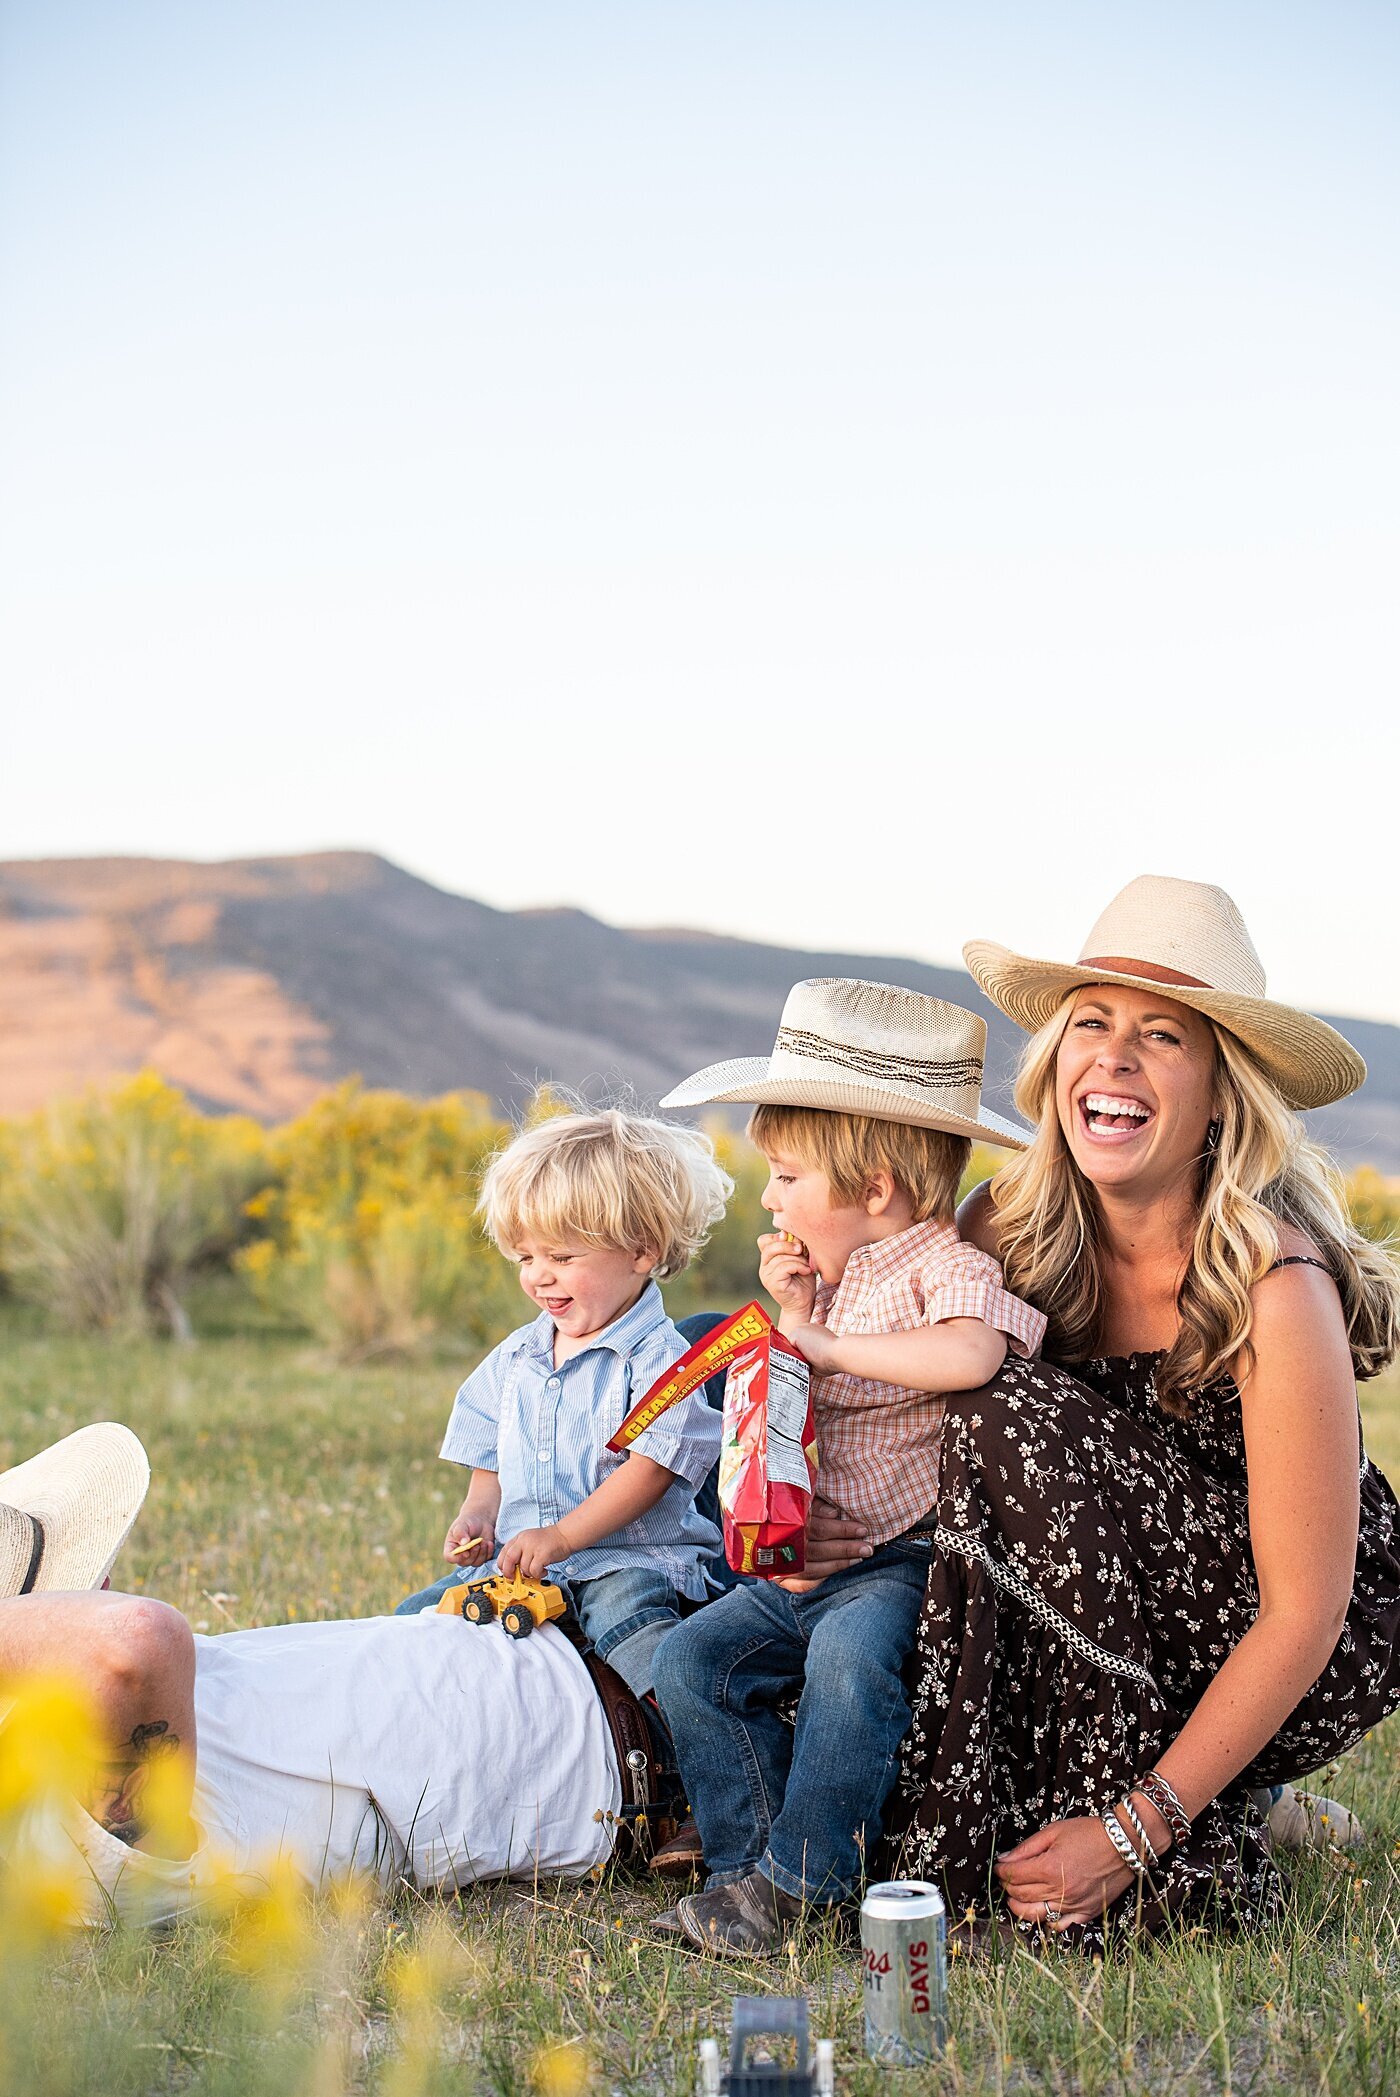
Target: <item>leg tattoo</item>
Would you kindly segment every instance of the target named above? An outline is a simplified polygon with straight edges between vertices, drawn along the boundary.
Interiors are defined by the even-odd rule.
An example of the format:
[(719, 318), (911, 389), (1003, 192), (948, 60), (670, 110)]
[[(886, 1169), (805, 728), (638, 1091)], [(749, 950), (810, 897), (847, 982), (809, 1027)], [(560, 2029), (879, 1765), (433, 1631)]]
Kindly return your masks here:
[(129, 1846), (136, 1846), (146, 1830), (141, 1810), (141, 1800), (153, 1761), (179, 1752), (180, 1742), (164, 1719), (136, 1725), (127, 1741), (122, 1742), (100, 1776), (91, 1809), (94, 1818), (109, 1832)]

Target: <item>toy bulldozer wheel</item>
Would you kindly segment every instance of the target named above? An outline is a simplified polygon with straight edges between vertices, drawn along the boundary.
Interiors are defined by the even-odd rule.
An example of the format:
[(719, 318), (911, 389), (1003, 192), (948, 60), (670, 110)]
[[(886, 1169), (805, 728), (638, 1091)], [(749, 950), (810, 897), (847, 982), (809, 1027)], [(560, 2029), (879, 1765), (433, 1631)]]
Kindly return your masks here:
[(496, 1613), (495, 1604), (489, 1595), (482, 1594), (469, 1597), (463, 1605), (462, 1614), (465, 1619), (474, 1624), (488, 1624), (494, 1620)]
[(534, 1619), (528, 1608), (521, 1604), (511, 1603), (502, 1611), (501, 1620), (503, 1628), (512, 1638), (519, 1639), (528, 1636), (535, 1627)]

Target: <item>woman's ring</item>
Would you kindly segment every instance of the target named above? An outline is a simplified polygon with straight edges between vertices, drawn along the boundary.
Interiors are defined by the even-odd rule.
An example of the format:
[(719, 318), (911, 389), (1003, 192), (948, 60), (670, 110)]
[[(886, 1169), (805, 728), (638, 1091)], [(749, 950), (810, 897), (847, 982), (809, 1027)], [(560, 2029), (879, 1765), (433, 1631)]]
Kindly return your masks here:
[(1045, 1920), (1049, 1923), (1053, 1924), (1058, 1922), (1060, 1918), (1060, 1913), (1059, 1909), (1047, 1901), (1044, 1905)]

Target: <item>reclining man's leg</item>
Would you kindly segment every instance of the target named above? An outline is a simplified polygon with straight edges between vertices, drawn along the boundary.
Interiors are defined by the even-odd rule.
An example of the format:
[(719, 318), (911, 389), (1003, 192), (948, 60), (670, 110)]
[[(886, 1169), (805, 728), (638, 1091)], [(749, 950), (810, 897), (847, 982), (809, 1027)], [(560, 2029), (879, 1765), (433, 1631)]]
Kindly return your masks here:
[[(31, 1595), (0, 1600), (0, 1694), (15, 1676), (47, 1672), (75, 1679), (90, 1696), (109, 1745), (107, 1759), (95, 1772), (89, 1795), (80, 1802), (103, 1827), (129, 1844), (176, 1856), (188, 1855), (196, 1839), (192, 1825), (177, 1833), (172, 1823), (189, 1815), (195, 1773), (194, 1648), (190, 1626), (178, 1611), (160, 1601), (108, 1592)], [(163, 1796), (160, 1829), (146, 1827), (141, 1800), (155, 1762), (168, 1757), (178, 1779)]]

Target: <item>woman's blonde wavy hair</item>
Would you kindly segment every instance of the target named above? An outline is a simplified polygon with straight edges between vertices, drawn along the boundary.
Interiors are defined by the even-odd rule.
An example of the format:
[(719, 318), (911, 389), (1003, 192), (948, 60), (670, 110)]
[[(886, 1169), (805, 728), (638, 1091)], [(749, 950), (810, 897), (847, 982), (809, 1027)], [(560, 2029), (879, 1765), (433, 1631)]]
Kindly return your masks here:
[[(1240, 1359), (1246, 1373), (1251, 1359), (1252, 1287), (1280, 1256), (1280, 1228), (1293, 1228), (1311, 1241), (1339, 1287), (1356, 1376), (1362, 1380), (1380, 1372), (1400, 1349), (1400, 1276), (1386, 1250), (1364, 1237), (1349, 1219), (1339, 1174), (1328, 1155), (1308, 1140), (1301, 1122), (1239, 1039), (1207, 1020), (1214, 1041), (1218, 1139), (1200, 1160), (1199, 1209), (1179, 1297), (1180, 1331), (1156, 1373), (1157, 1397), (1167, 1411), (1185, 1417), (1195, 1391), (1223, 1375)], [(1091, 1359), (1100, 1349), (1103, 1312), (1099, 1213), (1091, 1185), (1076, 1167), (1060, 1125), (1055, 1093), (1057, 1055), (1074, 1003), (1073, 996), (1026, 1045), (1014, 1094), (1018, 1110), (1037, 1132), (1033, 1144), (999, 1172), (991, 1187), (999, 1249), (1009, 1287), (1048, 1316), (1047, 1353), (1067, 1363)]]

